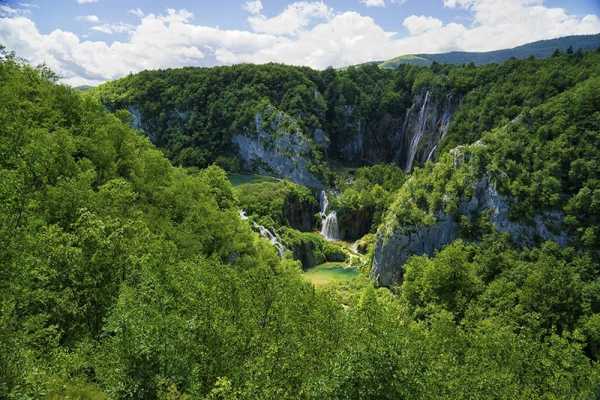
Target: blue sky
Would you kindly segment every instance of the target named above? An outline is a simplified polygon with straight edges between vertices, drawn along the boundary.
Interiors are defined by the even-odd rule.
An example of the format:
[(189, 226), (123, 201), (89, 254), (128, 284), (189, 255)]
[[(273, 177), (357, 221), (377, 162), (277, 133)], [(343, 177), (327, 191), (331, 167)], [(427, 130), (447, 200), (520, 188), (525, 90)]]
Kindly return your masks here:
[(527, 42), (573, 34), (600, 33), (600, 0), (311, 0), (297, 1), (275, 0), (166, 1), (118, 0), (0, 0), (0, 42), (34, 63), (46, 63), (63, 77), (64, 82), (71, 84), (95, 84), (141, 70), (192, 65), (206, 66), (247, 62), (260, 63), (273, 61), (321, 68), (346, 65), (394, 57), (400, 54), (457, 50), (483, 51), (516, 46)]

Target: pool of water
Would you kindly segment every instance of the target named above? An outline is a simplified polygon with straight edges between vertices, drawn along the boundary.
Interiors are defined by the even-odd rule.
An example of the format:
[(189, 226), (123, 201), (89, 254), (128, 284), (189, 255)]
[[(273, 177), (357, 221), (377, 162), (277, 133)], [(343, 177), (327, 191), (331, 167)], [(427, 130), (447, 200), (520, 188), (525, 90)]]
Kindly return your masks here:
[(354, 267), (350, 267), (343, 263), (330, 262), (316, 266), (304, 272), (304, 277), (316, 286), (322, 286), (337, 282), (351, 281), (359, 277), (359, 273), (358, 269)]

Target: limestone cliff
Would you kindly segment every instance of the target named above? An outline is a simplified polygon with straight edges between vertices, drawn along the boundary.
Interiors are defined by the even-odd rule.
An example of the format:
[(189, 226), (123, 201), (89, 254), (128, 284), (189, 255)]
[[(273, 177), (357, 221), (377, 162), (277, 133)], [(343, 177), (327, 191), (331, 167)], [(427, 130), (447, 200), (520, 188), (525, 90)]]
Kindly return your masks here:
[[(498, 232), (509, 234), (515, 243), (521, 245), (531, 245), (539, 241), (553, 241), (566, 246), (568, 238), (563, 229), (563, 214), (559, 211), (551, 211), (537, 214), (529, 221), (514, 221), (509, 218), (511, 199), (499, 193), (489, 176), (484, 174), (479, 176), (467, 183), (463, 194), (459, 199), (455, 212), (447, 212), (442, 207), (436, 212), (432, 221), (406, 224), (401, 221), (390, 227), (382, 224), (377, 235), (371, 274), (376, 283), (381, 286), (390, 286), (402, 280), (404, 263), (413, 255), (431, 255), (461, 236), (460, 216), (465, 217), (470, 220), (475, 220), (484, 215)], [(449, 154), (453, 159), (452, 168), (457, 169), (470, 158), (464, 146), (460, 146)], [(471, 148), (482, 147), (481, 143), (475, 143)], [(403, 205), (407, 206), (414, 200), (407, 200)]]
[(408, 172), (416, 165), (422, 165), (427, 161), (433, 158), (440, 142), (442, 141), (448, 130), (451, 119), (459, 104), (459, 99), (452, 93), (436, 93), (425, 88), (421, 93), (417, 94), (411, 107), (407, 110), (403, 126), (397, 133), (395, 140), (397, 145), (394, 160)]
[(293, 182), (317, 189), (323, 188), (323, 184), (310, 169), (316, 165), (315, 158), (315, 145), (313, 140), (305, 135), (295, 120), (286, 114), (272, 107), (268, 107), (260, 113), (256, 113), (254, 129), (233, 136), (232, 141), (238, 148), (238, 154), (246, 169), (289, 179)]
[[(324, 180), (318, 171), (324, 164), (325, 155), (338, 160), (343, 164), (360, 165), (379, 163), (395, 163), (408, 170), (433, 158), (440, 142), (447, 132), (452, 117), (460, 103), (460, 99), (455, 95), (425, 88), (415, 94), (406, 109), (401, 109), (393, 115), (384, 113), (376, 116), (361, 115), (356, 105), (348, 104), (338, 110), (343, 123), (340, 131), (330, 131), (320, 128), (309, 128), (300, 115), (290, 115), (271, 105), (259, 109), (249, 123), (233, 132), (229, 138), (232, 149), (224, 150), (241, 161), (242, 166), (250, 172), (264, 173), (288, 179), (300, 184), (319, 189), (325, 185)], [(125, 106), (132, 116), (132, 126), (141, 130), (159, 147), (174, 148), (174, 143), (192, 134), (198, 115), (198, 111), (185, 111), (183, 106), (162, 110), (160, 114), (155, 116), (132, 101)], [(194, 153), (203, 154), (203, 145), (194, 142)], [(180, 155), (179, 163), (188, 160)], [(209, 157), (205, 154), (201, 159)]]

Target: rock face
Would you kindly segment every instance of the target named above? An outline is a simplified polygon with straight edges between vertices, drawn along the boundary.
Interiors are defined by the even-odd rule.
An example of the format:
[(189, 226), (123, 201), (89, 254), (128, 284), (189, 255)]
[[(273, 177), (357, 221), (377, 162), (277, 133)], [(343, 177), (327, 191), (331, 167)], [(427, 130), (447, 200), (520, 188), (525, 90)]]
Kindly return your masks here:
[(421, 227), (409, 232), (397, 231), (389, 238), (378, 235), (375, 249), (371, 276), (378, 286), (390, 286), (402, 280), (403, 274), (403, 266), (410, 257), (414, 255), (433, 255), (435, 251), (452, 242), (458, 237), (459, 227), (452, 217), (445, 215), (440, 215), (437, 222), (433, 225)]
[(416, 165), (422, 165), (428, 160), (433, 158), (438, 145), (447, 133), (451, 119), (459, 104), (459, 99), (451, 94), (436, 94), (427, 89), (416, 96), (412, 105), (407, 111), (403, 126), (397, 133), (395, 140), (397, 150), (394, 156), (395, 161), (408, 172)]
[(297, 127), (294, 120), (281, 112), (272, 109), (266, 111), (269, 115), (269, 121), (265, 120), (265, 114), (257, 113), (255, 117), (255, 132), (247, 132), (233, 136), (232, 141), (238, 148), (238, 153), (246, 168), (260, 173), (269, 174), (289, 179), (296, 183), (318, 189), (324, 187), (320, 180), (308, 170), (313, 161), (313, 157), (310, 139), (303, 134), (301, 129)]
[(176, 109), (166, 110), (165, 113), (165, 127), (159, 124), (155, 118), (149, 118), (145, 115), (137, 104), (130, 104), (126, 107), (132, 118), (132, 127), (142, 131), (146, 134), (152, 143), (160, 147), (166, 144), (168, 139), (165, 134), (165, 130), (172, 128), (178, 128), (186, 124), (190, 117), (190, 112)]
[(303, 270), (307, 270), (313, 267), (323, 263), (327, 260), (322, 253), (318, 251), (316, 243), (312, 241), (303, 241), (290, 248), (293, 254), (294, 259), (298, 260), (301, 262)]
[[(427, 226), (401, 227), (387, 237), (380, 233), (377, 237), (371, 276), (378, 286), (390, 286), (402, 280), (404, 263), (413, 255), (426, 255), (431, 256), (446, 245), (460, 237), (460, 228), (454, 216), (439, 213), (435, 223)], [(475, 183), (473, 196), (468, 199), (464, 199), (459, 206), (458, 214), (474, 218), (483, 213), (487, 213), (492, 224), (498, 232), (508, 233), (515, 242), (524, 245), (529, 245), (541, 240), (545, 241), (549, 240), (565, 246), (568, 239), (566, 233), (561, 230), (563, 216), (561, 212), (556, 211), (535, 216), (531, 224), (514, 222), (509, 219), (510, 201), (498, 192), (486, 176)]]
[(373, 210), (365, 209), (355, 211), (351, 212), (338, 213), (338, 220), (340, 236), (342, 240), (353, 241), (359, 239), (369, 232), (373, 219)]
[(315, 215), (318, 210), (312, 203), (293, 197), (291, 198), (286, 198), (284, 205), (284, 216), (289, 226), (300, 231), (308, 232), (313, 230), (315, 223)]
[(435, 92), (424, 89), (414, 96), (412, 104), (401, 118), (396, 118), (386, 114), (381, 119), (374, 121), (365, 121), (357, 117), (354, 107), (349, 105), (344, 108), (342, 116), (345, 122), (345, 132), (333, 138), (329, 152), (344, 161), (354, 164), (385, 162), (394, 162), (409, 171), (414, 165), (422, 165), (429, 159), (433, 159), (438, 144), (446, 135), (452, 117), (460, 103), (460, 98), (452, 94)]
[[(272, 106), (267, 107), (256, 114), (254, 124), (232, 136), (231, 141), (241, 162), (247, 170), (282, 177), (313, 188), (319, 189), (323, 187), (321, 180), (310, 168), (325, 154), (338, 160), (345, 164), (358, 165), (386, 162), (394, 162), (407, 170), (434, 157), (437, 146), (447, 132), (450, 121), (460, 102), (456, 96), (424, 89), (414, 95), (411, 105), (405, 110), (399, 110), (395, 115), (385, 114), (369, 119), (361, 115), (354, 105), (348, 104), (338, 111), (343, 122), (339, 132), (330, 132), (321, 128), (303, 129), (297, 116), (288, 115)], [(144, 131), (155, 145), (168, 148), (173, 132), (187, 132), (193, 119), (191, 112), (175, 108), (163, 111), (160, 118), (145, 114), (135, 102), (126, 106), (132, 116), (133, 127)]]

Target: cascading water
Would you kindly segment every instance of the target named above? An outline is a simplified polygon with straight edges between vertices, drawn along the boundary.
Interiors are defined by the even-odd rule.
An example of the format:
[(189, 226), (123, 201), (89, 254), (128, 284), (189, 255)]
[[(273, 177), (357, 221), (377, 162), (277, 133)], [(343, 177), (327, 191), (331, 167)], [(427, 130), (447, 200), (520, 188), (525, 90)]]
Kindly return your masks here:
[(280, 257), (283, 257), (286, 249), (275, 234), (265, 227), (256, 223), (253, 223), (253, 227), (258, 230), (260, 235), (264, 238), (268, 239), (276, 249)]
[(427, 157), (426, 161), (430, 161), (432, 159), (433, 155), (437, 148), (437, 145), (435, 145), (430, 152)]
[[(276, 249), (280, 257), (284, 256), (286, 249), (276, 234), (272, 232), (267, 228), (252, 221), (252, 227), (259, 232), (260, 236), (270, 241), (271, 243)], [(239, 215), (242, 220), (248, 220), (249, 218), (244, 210), (240, 210)]]
[(326, 216), (327, 211), (328, 209), (329, 203), (327, 195), (325, 191), (321, 191), (319, 200), (320, 206), (320, 212), (323, 217)]
[(417, 129), (412, 139), (410, 144), (408, 157), (405, 170), (409, 173), (412, 168), (415, 156), (420, 142), (424, 133), (426, 122), (425, 114), (426, 108), (428, 104), (430, 96), (430, 92), (426, 90), (425, 98), (419, 114)]
[(321, 234), (328, 240), (339, 240), (339, 230), (338, 226), (337, 215), (335, 211), (333, 211), (326, 216), (322, 223)]
[(320, 195), (320, 214), (322, 219), (322, 223), (321, 234), (323, 236), (328, 240), (339, 240), (339, 230), (336, 211), (334, 211), (327, 213), (329, 207), (329, 203), (326, 192), (322, 191)]

